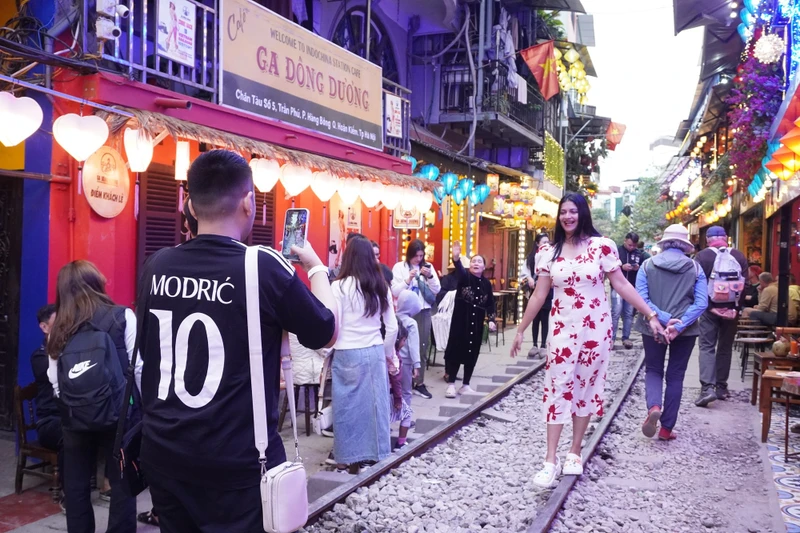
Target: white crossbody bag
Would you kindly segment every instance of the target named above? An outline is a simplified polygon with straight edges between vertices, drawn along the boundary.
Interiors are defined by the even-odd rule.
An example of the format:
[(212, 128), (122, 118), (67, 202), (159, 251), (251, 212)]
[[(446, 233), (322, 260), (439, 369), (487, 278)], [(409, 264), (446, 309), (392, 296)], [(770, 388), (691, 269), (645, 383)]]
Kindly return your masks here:
[(248, 247), (245, 256), (247, 324), (248, 333), (255, 444), (259, 454), (259, 462), (261, 466), (261, 476), (260, 485), (264, 530), (269, 533), (291, 533), (304, 526), (308, 518), (308, 501), (306, 472), (299, 451), (291, 358), (282, 358), (282, 364), (286, 387), (286, 392), (291, 414), (295, 448), (295, 459), (266, 470), (266, 452), (268, 445), (268, 435), (262, 345), (258, 271), (258, 247)]

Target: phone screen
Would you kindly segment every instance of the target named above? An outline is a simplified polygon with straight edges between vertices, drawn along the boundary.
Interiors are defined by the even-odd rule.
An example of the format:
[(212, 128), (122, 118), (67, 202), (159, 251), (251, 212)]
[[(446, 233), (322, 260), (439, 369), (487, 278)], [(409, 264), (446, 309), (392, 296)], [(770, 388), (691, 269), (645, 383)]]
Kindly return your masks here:
[(282, 249), (282, 254), (288, 259), (295, 262), (299, 261), (299, 257), (295, 254), (291, 254), (290, 250), (292, 246), (304, 247), (307, 239), (309, 210), (304, 208), (293, 208), (287, 210), (284, 225), (284, 231)]

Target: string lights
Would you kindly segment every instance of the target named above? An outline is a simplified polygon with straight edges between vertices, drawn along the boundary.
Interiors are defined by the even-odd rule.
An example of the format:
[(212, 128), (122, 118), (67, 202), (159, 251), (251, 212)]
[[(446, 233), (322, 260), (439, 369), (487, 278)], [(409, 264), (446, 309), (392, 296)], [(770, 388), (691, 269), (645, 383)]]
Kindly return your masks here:
[[(521, 222), (519, 227), (518, 248), (518, 287), (522, 287), (522, 273), (524, 268), (525, 256), (526, 232), (524, 222)], [(523, 310), (523, 294), (521, 290), (517, 290), (517, 316), (522, 318)]]

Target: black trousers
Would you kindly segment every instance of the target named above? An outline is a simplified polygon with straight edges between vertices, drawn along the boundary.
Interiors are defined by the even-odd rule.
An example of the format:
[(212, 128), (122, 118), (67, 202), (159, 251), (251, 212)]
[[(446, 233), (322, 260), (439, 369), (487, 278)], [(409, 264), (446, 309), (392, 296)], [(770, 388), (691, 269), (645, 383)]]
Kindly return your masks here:
[[(455, 362), (451, 359), (445, 359), (445, 372), (448, 377), (448, 383), (455, 383), (456, 379), (461, 363), (459, 362)], [(472, 362), (465, 362), (464, 365), (463, 385), (469, 385), (477, 360)]]
[(161, 533), (264, 533), (263, 524), (260, 489), (258, 485), (244, 489), (226, 490), (205, 487), (167, 477), (145, 465), (154, 511), (158, 518)]
[[(64, 454), (64, 488), (67, 512), (67, 528), (69, 533), (94, 533), (96, 528), (91, 499), (90, 479), (96, 470), (96, 461), (98, 450), (103, 452), (107, 465), (115, 465), (113, 457), (113, 447), (116, 428), (95, 432), (72, 431), (65, 428), (63, 432)], [(109, 466), (106, 471), (112, 491), (107, 533), (136, 533), (136, 500), (124, 493), (121, 486), (119, 469)]]
[(39, 444), (44, 447), (58, 452), (58, 466), (61, 486), (63, 487), (64, 469), (63, 454), (63, 435), (61, 421), (60, 417), (55, 416), (39, 420), (37, 424), (37, 432)]
[(550, 309), (540, 309), (533, 321), (532, 325), (533, 343), (534, 348), (539, 346), (537, 339), (539, 336), (540, 326), (541, 328), (541, 347), (545, 349), (547, 341), (549, 326)]

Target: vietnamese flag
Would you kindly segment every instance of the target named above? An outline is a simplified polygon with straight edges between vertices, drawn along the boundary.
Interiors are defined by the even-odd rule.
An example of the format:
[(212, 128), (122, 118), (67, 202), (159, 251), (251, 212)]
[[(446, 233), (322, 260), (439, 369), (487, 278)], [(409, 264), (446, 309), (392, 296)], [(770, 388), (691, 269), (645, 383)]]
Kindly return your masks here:
[(607, 147), (609, 150), (614, 151), (617, 145), (621, 143), (623, 137), (626, 130), (626, 126), (625, 125), (613, 122), (610, 122), (606, 133)]
[(539, 86), (541, 93), (545, 100), (549, 100), (553, 96), (560, 92), (560, 88), (558, 79), (556, 61), (554, 53), (554, 41), (550, 41), (530, 47), (520, 51), (521, 55), (533, 74)]

